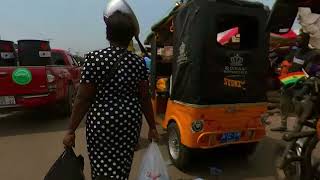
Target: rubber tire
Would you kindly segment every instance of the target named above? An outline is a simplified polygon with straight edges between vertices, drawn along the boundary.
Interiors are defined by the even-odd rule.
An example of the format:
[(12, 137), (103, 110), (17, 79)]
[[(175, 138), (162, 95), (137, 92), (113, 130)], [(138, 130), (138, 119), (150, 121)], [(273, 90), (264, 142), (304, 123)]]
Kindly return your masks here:
[(64, 102), (62, 108), (63, 106), (62, 112), (64, 116), (69, 117), (70, 117), (72, 112), (73, 106), (73, 98), (75, 95), (75, 88), (71, 85), (69, 85), (68, 88), (67, 96)]
[[(286, 166), (283, 170), (284, 179), (283, 177), (281, 180), (283, 179), (288, 180), (308, 180), (306, 179), (305, 179), (305, 175), (309, 172), (307, 172), (308, 170), (306, 172), (307, 167), (306, 164), (307, 166), (306, 159), (307, 161), (306, 157), (304, 160), (299, 163), (301, 174), (299, 176), (289, 177), (286, 175), (289, 173), (286, 173), (288, 169)], [(305, 146), (302, 149), (302, 153), (301, 151), (302, 156), (307, 157), (306, 150), (306, 146), (308, 146), (310, 142), (310, 139), (308, 139)], [(293, 148), (295, 153), (294, 155), (296, 155), (296, 144)], [(282, 157), (284, 155), (283, 153)], [(278, 179), (280, 179), (279, 176)]]
[[(191, 159), (191, 155), (192, 155), (191, 149), (188, 148), (181, 143), (180, 132), (178, 127), (176, 123), (170, 123), (168, 127), (168, 137), (167, 146), (170, 158), (175, 167), (179, 168), (178, 169), (183, 171), (188, 169), (190, 167), (188, 166)], [(177, 159), (173, 159), (173, 158), (170, 153), (169, 144), (169, 137), (171, 132), (173, 132), (177, 133), (179, 142), (179, 150), (180, 148), (179, 156)]]
[(255, 153), (257, 147), (259, 143), (257, 142), (253, 143), (246, 144), (245, 151), (247, 152), (245, 152), (247, 156), (250, 156)]
[(301, 170), (302, 168), (302, 174), (303, 180), (314, 180), (313, 175), (314, 174), (313, 170), (314, 170), (311, 163), (312, 159), (312, 153), (313, 151), (316, 147), (319, 141), (317, 136), (314, 136), (308, 140), (304, 155), (304, 159), (301, 164), (302, 164)]

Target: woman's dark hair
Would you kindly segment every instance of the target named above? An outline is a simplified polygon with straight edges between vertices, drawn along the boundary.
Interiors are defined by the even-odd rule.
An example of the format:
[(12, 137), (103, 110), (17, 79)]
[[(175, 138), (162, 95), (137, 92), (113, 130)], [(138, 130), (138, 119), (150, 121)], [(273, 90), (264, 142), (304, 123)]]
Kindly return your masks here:
[(130, 17), (127, 15), (119, 11), (116, 11), (116, 12), (106, 19), (105, 20), (107, 27), (107, 38), (110, 42), (111, 43), (115, 43), (124, 46), (128, 46), (134, 35), (134, 26)]

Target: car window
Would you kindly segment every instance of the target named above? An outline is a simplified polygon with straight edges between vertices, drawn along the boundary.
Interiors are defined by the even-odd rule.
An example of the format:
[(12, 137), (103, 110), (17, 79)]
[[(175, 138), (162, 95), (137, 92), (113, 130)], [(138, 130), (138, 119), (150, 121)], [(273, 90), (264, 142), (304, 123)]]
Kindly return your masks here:
[(67, 54), (67, 58), (70, 65), (74, 65), (74, 63), (72, 59), (72, 56), (69, 54)]
[(51, 58), (54, 65), (65, 65), (64, 57), (63, 54), (55, 52), (52, 52), (52, 54)]

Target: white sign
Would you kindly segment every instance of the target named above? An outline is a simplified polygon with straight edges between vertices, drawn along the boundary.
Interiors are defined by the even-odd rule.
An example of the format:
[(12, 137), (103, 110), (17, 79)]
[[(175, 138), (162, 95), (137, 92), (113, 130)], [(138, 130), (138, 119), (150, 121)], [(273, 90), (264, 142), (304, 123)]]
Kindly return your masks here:
[(226, 74), (243, 75), (247, 74), (248, 73), (247, 71), (247, 67), (245, 67), (243, 66), (244, 58), (242, 57), (238, 54), (237, 54), (234, 56), (230, 57), (230, 61), (229, 65), (225, 66), (224, 73)]
[(15, 57), (14, 53), (10, 52), (2, 52), (1, 55), (1, 59), (11, 59), (15, 58)]
[(51, 52), (49, 51), (39, 51), (39, 57), (46, 58), (47, 58), (51, 57)]

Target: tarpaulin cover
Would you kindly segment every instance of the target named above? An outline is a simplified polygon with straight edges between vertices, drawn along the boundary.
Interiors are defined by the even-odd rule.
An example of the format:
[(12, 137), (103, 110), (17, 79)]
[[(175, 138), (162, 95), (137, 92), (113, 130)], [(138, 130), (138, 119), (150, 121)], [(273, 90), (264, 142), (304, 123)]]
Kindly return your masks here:
[[(200, 0), (195, 1), (189, 1), (185, 6), (180, 8), (175, 18), (174, 49), (175, 60), (173, 64), (173, 78), (171, 99), (187, 103), (203, 105), (211, 104), (230, 103), (247, 103), (265, 101), (266, 86), (265, 82), (269, 66), (267, 58), (270, 33), (265, 32), (268, 11), (261, 3), (252, 3), (234, 0), (218, 0), (214, 1)], [(238, 26), (241, 36), (241, 40), (238, 47), (226, 47), (217, 43), (217, 34)]]

